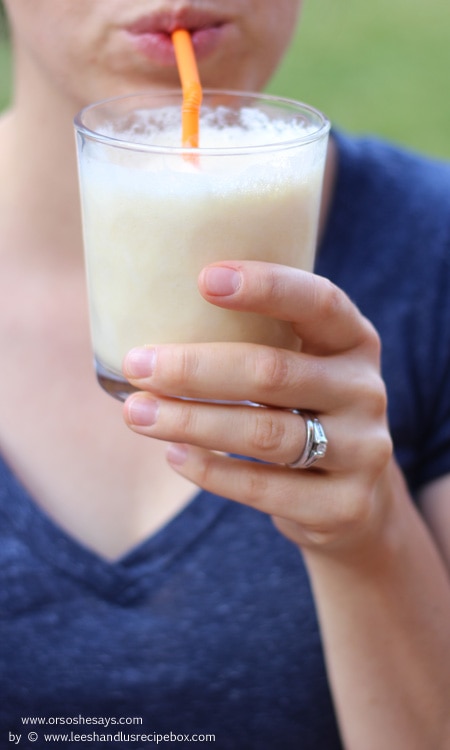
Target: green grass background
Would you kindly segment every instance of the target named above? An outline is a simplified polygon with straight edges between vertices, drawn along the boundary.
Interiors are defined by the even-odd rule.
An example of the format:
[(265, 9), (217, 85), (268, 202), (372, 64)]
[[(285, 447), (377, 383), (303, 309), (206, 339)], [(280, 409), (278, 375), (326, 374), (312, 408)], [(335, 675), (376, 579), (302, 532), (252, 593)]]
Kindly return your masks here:
[[(268, 87), (269, 92), (304, 100), (322, 109), (336, 126), (355, 133), (372, 133), (431, 155), (450, 158), (450, 0), (389, 0), (305, 0), (302, 19), (290, 50), (282, 66)], [(7, 40), (0, 42), (0, 109), (7, 104), (10, 94), (10, 64)]]
[(450, 4), (449, 0), (313, 0), (307, 0), (304, 5), (303, 16), (292, 47), (282, 67), (269, 86), (270, 91), (303, 99), (323, 110), (334, 124), (356, 133), (373, 133), (436, 156), (450, 158)]

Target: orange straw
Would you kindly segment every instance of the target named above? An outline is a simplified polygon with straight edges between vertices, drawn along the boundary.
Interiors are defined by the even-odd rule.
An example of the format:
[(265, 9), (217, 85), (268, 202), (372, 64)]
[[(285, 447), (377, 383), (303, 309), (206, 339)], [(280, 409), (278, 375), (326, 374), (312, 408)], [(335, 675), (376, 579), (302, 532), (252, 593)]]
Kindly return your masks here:
[(199, 123), (200, 107), (202, 100), (202, 89), (190, 33), (184, 29), (178, 29), (172, 33), (172, 39), (183, 92), (182, 117), (182, 143), (183, 147), (195, 148), (199, 146)]

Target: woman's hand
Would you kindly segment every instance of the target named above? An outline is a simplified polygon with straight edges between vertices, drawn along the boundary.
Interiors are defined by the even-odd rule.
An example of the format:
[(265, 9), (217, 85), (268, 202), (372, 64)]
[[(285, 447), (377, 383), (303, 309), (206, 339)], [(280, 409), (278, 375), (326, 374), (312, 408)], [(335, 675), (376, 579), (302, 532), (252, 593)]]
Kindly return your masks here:
[[(392, 447), (386, 419), (386, 394), (379, 367), (380, 342), (374, 329), (342, 291), (322, 277), (271, 263), (231, 261), (206, 267), (198, 278), (201, 294), (211, 303), (231, 310), (250, 311), (290, 322), (302, 343), (301, 352), (243, 343), (164, 345), (132, 350), (124, 360), (124, 374), (139, 391), (128, 398), (124, 406), (125, 421), (135, 432), (174, 443), (168, 450), (168, 459), (176, 471), (206, 490), (246, 504), (273, 516), (281, 532), (303, 547), (333, 548), (357, 544), (381, 523), (388, 504)], [(308, 469), (293, 469), (287, 466), (301, 455), (306, 439), (305, 420), (292, 409), (310, 412), (320, 420), (328, 439), (327, 454)], [(219, 404), (170, 398), (169, 394), (195, 399), (262, 403), (264, 409), (245, 404)], [(258, 459), (264, 463), (231, 458), (230, 453)]]

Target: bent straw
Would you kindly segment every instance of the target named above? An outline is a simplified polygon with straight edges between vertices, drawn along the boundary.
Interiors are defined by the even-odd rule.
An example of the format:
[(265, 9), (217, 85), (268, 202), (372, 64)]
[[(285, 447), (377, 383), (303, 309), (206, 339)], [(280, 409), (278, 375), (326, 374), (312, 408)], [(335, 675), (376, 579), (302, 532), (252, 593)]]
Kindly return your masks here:
[(171, 34), (183, 93), (182, 116), (182, 143), (183, 147), (195, 148), (199, 146), (199, 122), (200, 108), (203, 94), (191, 38), (188, 31), (184, 29), (178, 29)]

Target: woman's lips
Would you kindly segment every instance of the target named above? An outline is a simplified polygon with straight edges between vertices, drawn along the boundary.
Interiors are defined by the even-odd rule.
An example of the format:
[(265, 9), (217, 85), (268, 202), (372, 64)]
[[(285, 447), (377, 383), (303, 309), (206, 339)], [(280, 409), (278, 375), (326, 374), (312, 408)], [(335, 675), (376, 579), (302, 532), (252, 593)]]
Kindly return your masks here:
[(135, 49), (151, 61), (161, 65), (176, 65), (175, 56), (171, 36), (172, 31), (178, 28), (187, 28), (190, 32), (197, 59), (201, 59), (212, 53), (219, 45), (226, 32), (229, 23), (220, 21), (202, 21), (198, 19), (183, 19), (185, 23), (181, 23), (175, 18), (145, 18), (137, 21), (125, 30)]

